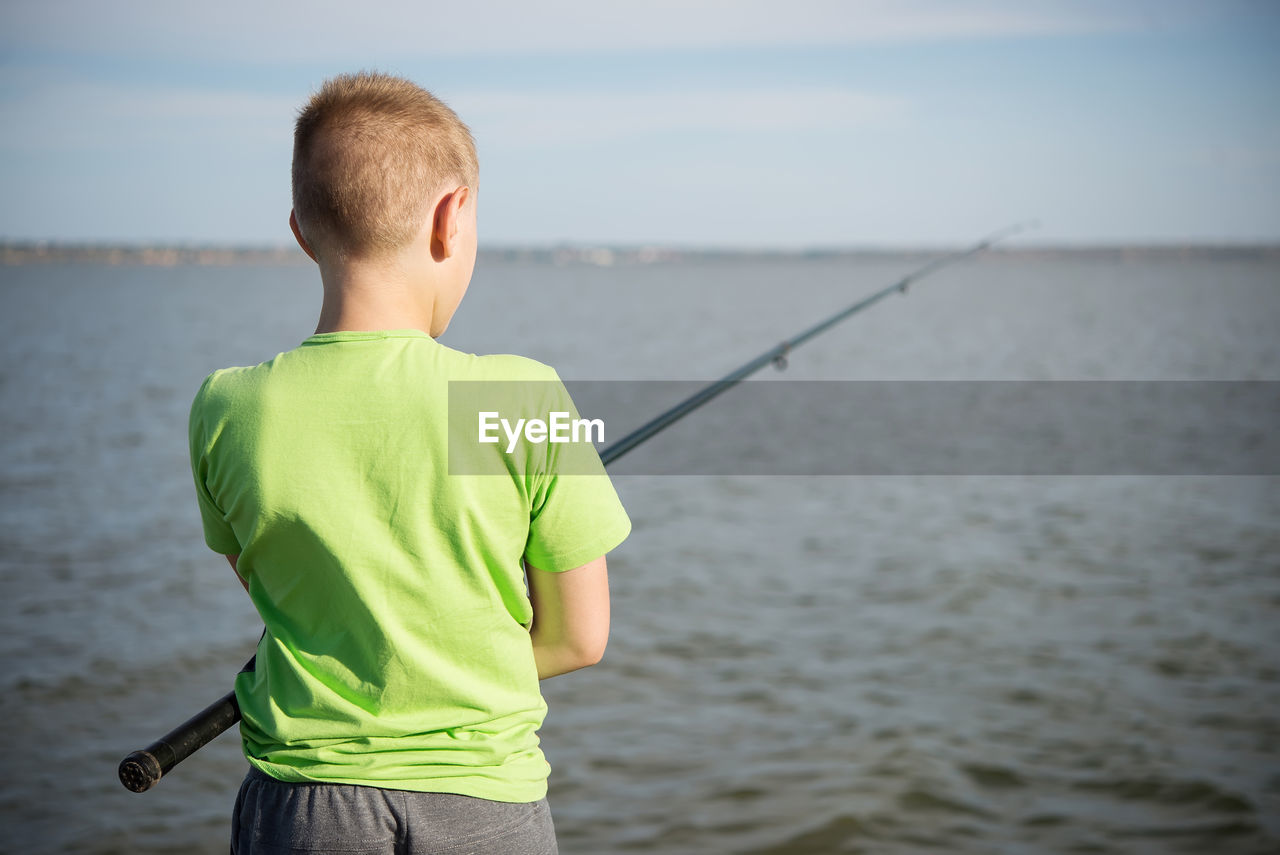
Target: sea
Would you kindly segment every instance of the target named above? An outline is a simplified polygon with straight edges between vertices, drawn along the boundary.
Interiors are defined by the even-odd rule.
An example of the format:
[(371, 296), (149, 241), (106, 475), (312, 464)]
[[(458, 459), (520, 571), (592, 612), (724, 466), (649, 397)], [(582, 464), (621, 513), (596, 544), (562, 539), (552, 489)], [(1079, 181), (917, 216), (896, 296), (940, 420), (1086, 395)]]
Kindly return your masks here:
[[(784, 855), (851, 853), (1280, 853), (1280, 477), (1274, 468), (1231, 470), (1191, 456), (1180, 469), (1000, 466), (875, 468), (864, 474), (746, 466), (722, 452), (736, 425), (751, 429), (756, 462), (795, 448), (858, 449), (874, 405), (807, 425), (774, 407), (746, 405), (712, 431), (714, 403), (648, 443), (614, 479), (635, 530), (609, 558), (613, 605), (612, 639), (602, 664), (543, 684), (550, 711), (540, 739), (553, 768), (549, 794), (563, 854)], [(187, 408), (203, 377), (218, 367), (256, 363), (294, 346), (314, 330), (321, 287), (309, 264), (118, 264), (54, 261), (0, 267), (0, 752), (0, 851), (16, 853), (225, 853), (233, 799), (246, 768), (235, 731), (222, 735), (141, 795), (123, 789), (116, 764), (226, 692), (260, 635), (260, 621), (224, 561), (203, 546), (186, 451)], [(1280, 252), (1237, 250), (1081, 251), (992, 251), (949, 265), (795, 349), (768, 382), (811, 384), (828, 404), (859, 383), (898, 389), (1014, 381), (1039, 390), (1124, 381), (1155, 389), (1176, 380), (1273, 392), (1280, 380)], [(908, 253), (603, 253), (486, 254), (444, 343), (467, 352), (517, 352), (552, 364), (568, 382), (708, 381), (935, 257)], [(948, 411), (934, 407), (911, 424), (917, 442), (953, 434)], [(1143, 445), (1166, 421), (1137, 419), (1116, 438)], [(1248, 434), (1264, 444), (1277, 433), (1265, 411)], [(1225, 434), (1197, 428), (1189, 442), (1213, 450)], [(1002, 411), (1017, 423), (1043, 415), (1017, 403)], [(715, 465), (662, 467), (676, 457)]]

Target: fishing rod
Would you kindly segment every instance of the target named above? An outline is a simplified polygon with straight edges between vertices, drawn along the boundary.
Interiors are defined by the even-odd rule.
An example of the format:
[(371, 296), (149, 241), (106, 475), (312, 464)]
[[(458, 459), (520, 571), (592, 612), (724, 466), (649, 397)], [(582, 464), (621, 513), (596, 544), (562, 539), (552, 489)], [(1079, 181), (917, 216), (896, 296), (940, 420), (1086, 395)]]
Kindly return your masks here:
[[(1033, 223), (1019, 223), (993, 233), (965, 249), (939, 257), (908, 274), (891, 285), (864, 298), (776, 345), (710, 384), (600, 451), (600, 459), (606, 466), (677, 421), (770, 364), (783, 370), (791, 351), (834, 326), (896, 292), (905, 294), (910, 284), (986, 249), (998, 241), (1031, 227)], [(233, 690), (143, 750), (133, 752), (122, 760), (118, 772), (122, 785), (139, 794), (149, 789), (180, 762), (240, 721), (241, 713)], [(243, 671), (253, 670), (252, 658)]]
[(896, 292), (905, 294), (910, 284), (947, 266), (982, 251), (996, 242), (1033, 226), (1029, 222), (1016, 224), (991, 234), (966, 249), (942, 256), (908, 274), (893, 284), (872, 294), (785, 340), (700, 390), (640, 427), (600, 451), (601, 462), (607, 465), (672, 424), (770, 364), (780, 369), (785, 369), (789, 352), (850, 317), (870, 307), (885, 297)]

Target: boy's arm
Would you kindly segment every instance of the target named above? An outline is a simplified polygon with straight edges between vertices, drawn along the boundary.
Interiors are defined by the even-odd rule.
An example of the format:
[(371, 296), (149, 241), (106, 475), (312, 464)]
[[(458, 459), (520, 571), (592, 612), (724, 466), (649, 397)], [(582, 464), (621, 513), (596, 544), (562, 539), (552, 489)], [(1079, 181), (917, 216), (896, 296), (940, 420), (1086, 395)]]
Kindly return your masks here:
[(543, 571), (527, 563), (530, 596), (534, 614), (531, 635), (539, 679), (544, 679), (595, 664), (602, 658), (608, 639), (610, 620), (610, 607), (605, 556), (570, 570), (561, 572)]
[(247, 592), (248, 592), (248, 585), (247, 580), (240, 576), (237, 569), (238, 554), (234, 555), (227, 555), (225, 556), (237, 578)]

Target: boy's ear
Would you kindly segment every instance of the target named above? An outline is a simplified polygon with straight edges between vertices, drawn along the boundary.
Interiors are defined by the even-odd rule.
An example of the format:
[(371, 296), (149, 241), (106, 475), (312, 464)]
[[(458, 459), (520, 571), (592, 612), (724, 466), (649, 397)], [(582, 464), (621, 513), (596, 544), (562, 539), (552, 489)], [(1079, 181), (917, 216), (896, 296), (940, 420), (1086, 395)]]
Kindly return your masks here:
[(463, 185), (440, 198), (433, 214), (433, 225), (431, 239), (431, 250), (433, 258), (437, 261), (442, 261), (454, 254), (456, 240), (461, 224), (462, 216), (461, 212), (470, 196), (470, 188)]
[(318, 263), (318, 259), (301, 232), (297, 220), (295, 211), (291, 209), (289, 217), (289, 224), (297, 242), (304, 252), (314, 261)]

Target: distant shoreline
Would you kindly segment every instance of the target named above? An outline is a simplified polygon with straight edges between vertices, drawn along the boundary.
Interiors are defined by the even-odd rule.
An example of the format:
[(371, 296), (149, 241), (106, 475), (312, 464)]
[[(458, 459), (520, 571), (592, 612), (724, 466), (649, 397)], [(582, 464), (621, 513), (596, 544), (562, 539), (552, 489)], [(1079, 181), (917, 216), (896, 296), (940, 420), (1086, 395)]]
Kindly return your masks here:
[[(480, 261), (603, 266), (742, 259), (771, 260), (818, 259), (918, 259), (953, 252), (954, 248), (865, 247), (794, 249), (756, 249), (638, 246), (563, 245), (559, 246), (481, 248)], [(58, 263), (83, 263), (130, 266), (291, 266), (311, 263), (297, 247), (162, 245), (14, 241), (0, 243), (0, 266)], [(1202, 244), (1067, 245), (1057, 246), (1004, 246), (991, 249), (986, 254), (1011, 258), (1044, 260), (1063, 258), (1122, 261), (1202, 259), (1280, 260), (1280, 244)]]

